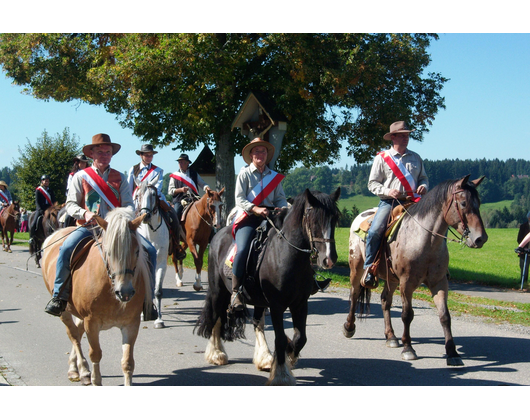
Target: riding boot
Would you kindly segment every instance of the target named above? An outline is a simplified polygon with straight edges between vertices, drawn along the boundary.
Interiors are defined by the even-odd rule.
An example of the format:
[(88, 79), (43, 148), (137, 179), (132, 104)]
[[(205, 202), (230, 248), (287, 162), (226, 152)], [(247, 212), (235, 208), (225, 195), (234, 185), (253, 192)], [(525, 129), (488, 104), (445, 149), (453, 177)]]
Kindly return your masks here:
[(244, 306), (242, 296), (242, 287), (241, 280), (233, 274), (232, 279), (232, 290), (231, 305), (232, 309), (236, 311), (240, 311), (244, 309)]
[(368, 289), (373, 289), (377, 287), (378, 285), (378, 278), (372, 273), (373, 267), (369, 267), (367, 268), (366, 268), (364, 273), (360, 281), (362, 287), (364, 287)]

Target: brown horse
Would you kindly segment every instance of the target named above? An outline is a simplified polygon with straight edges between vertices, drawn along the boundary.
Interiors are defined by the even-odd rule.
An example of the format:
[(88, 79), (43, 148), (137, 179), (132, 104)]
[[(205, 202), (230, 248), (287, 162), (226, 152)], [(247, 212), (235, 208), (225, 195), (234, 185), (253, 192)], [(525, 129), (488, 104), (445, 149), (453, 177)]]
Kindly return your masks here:
[[(452, 337), (450, 315), (447, 305), (449, 256), (446, 242), (448, 229), (452, 227), (462, 235), (462, 240), (469, 248), (481, 248), (488, 239), (479, 210), (480, 200), (476, 188), (484, 178), (469, 182), (469, 175), (461, 179), (446, 181), (438, 185), (429, 192), (416, 204), (407, 209), (395, 238), (383, 249), (384, 254), (378, 267), (377, 277), (387, 280), (381, 296), (381, 301), (384, 318), (386, 343), (388, 347), (400, 347), (391, 323), (390, 311), (394, 292), (399, 284), (402, 303), (402, 319), (404, 326), (402, 339), (403, 347), (402, 360), (416, 360), (417, 356), (411, 344), (410, 326), (413, 319), (412, 294), (422, 283), (429, 287), (439, 314), (439, 318), (445, 335), (445, 348), (447, 356), (447, 365), (454, 366), (464, 365), (457, 351)], [(354, 226), (359, 225), (354, 220), (350, 234), (349, 257), (351, 290), (350, 295), (350, 309), (343, 331), (347, 338), (351, 338), (355, 332), (355, 311), (358, 299), (361, 304), (361, 310), (367, 310), (371, 293), (360, 285), (363, 269), (365, 244), (354, 231)]]
[[(29, 247), (30, 255), (35, 256), (35, 262), (37, 267), (40, 268), (41, 251), (43, 243), (47, 237), (59, 229), (59, 213), (65, 204), (61, 205), (56, 204), (46, 209), (41, 221), (38, 226), (36, 234), (30, 233), (31, 241), (30, 239)], [(33, 220), (38, 214), (37, 212), (33, 212), (30, 216), (28, 222), (29, 226), (33, 226)]]
[[(134, 213), (126, 208), (117, 208), (108, 214), (105, 220), (96, 216), (97, 223), (103, 230), (100, 243), (93, 244), (73, 265), (70, 298), (65, 312), (61, 315), (61, 319), (66, 326), (68, 335), (73, 345), (70, 355), (68, 376), (71, 381), (80, 381), (85, 385), (101, 385), (100, 363), (102, 356), (98, 332), (115, 327), (121, 328), (123, 355), (121, 362), (124, 375), (125, 385), (131, 385), (134, 368), (133, 348), (138, 334), (142, 310), (144, 303), (152, 303), (151, 290), (149, 282), (148, 257), (142, 247), (137, 229), (145, 216), (141, 216), (133, 220)], [(48, 292), (53, 293), (56, 265), (60, 246), (64, 241), (64, 236), (77, 228), (69, 227), (60, 230), (47, 238), (44, 244), (45, 250), (43, 257), (43, 276)], [(89, 356), (93, 365), (93, 371), (90, 375), (88, 364), (82, 353), (81, 340), (86, 330), (89, 346)]]
[[(16, 225), (16, 221), (19, 216), (20, 212), (19, 201), (13, 201), (10, 205), (5, 208), (2, 212), (0, 219), (2, 238), (3, 250), (10, 253), (12, 252), (10, 247), (13, 242), (13, 238)], [(10, 237), (7, 235), (10, 234)]]
[[(225, 188), (218, 192), (210, 190), (205, 193), (200, 199), (192, 203), (184, 216), (185, 220), (182, 225), (184, 226), (185, 242), (183, 249), (189, 248), (194, 260), (196, 269), (195, 282), (193, 287), (197, 292), (203, 289), (201, 282), (201, 274), (205, 249), (209, 242), (213, 228), (218, 229), (221, 223), (222, 196)], [(176, 272), (176, 283), (177, 287), (182, 286), (183, 270), (182, 260), (177, 260), (174, 256), (177, 248), (173, 245), (173, 255), (172, 259)]]

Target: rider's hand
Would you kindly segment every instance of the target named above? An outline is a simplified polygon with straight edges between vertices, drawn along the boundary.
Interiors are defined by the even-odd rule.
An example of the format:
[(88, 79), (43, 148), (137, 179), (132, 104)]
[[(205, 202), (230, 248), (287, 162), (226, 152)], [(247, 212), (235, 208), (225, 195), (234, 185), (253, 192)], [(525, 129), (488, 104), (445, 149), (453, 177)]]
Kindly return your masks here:
[(267, 217), (269, 213), (269, 210), (265, 207), (261, 207), (255, 206), (252, 208), (252, 212), (258, 216)]
[(416, 191), (417, 194), (422, 195), (426, 193), (426, 189), (425, 186), (421, 185), (423, 186), (419, 186)]
[(89, 222), (93, 224), (95, 221), (96, 220), (92, 218), (95, 216), (95, 213), (91, 212), (92, 211), (87, 210), (84, 215), (84, 218), (87, 224), (89, 223)]
[(391, 197), (395, 199), (399, 199), (400, 195), (399, 191), (396, 189), (391, 189), (388, 194)]

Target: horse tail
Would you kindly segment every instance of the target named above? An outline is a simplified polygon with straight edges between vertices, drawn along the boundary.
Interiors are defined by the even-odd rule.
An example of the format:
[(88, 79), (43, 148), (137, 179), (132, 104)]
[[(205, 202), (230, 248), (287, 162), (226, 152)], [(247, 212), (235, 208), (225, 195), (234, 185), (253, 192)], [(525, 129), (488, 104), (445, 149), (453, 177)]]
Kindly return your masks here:
[(212, 331), (215, 325), (216, 320), (214, 320), (212, 294), (209, 289), (206, 296), (205, 301), (203, 308), (194, 328), (193, 333), (205, 338), (208, 339), (211, 337)]
[(360, 294), (358, 300), (358, 312), (360, 316), (361, 317), (365, 317), (369, 315), (370, 313), (370, 305), (371, 293), (371, 289), (366, 288), (361, 286), (360, 290)]

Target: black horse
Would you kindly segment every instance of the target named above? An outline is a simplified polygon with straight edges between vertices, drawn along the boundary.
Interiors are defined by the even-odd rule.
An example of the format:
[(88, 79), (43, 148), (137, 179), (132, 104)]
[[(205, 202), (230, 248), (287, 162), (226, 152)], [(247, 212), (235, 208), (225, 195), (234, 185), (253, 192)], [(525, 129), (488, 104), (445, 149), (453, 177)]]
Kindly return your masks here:
[[(272, 222), (274, 226), (268, 230), (263, 251), (250, 275), (244, 282), (244, 292), (245, 302), (254, 306), (253, 324), (256, 335), (256, 345), (253, 362), (259, 370), (270, 370), (268, 385), (293, 385), (297, 382), (290, 371), (306, 341), (306, 322), (308, 310), (308, 299), (313, 290), (315, 282), (311, 258), (316, 258), (317, 265), (328, 270), (336, 263), (337, 257), (334, 238), (335, 227), (340, 215), (337, 204), (340, 193), (340, 187), (332, 195), (307, 190), (296, 197), (291, 207), (283, 210)], [(228, 360), (221, 341), (232, 341), (238, 338), (244, 338), (244, 330), (247, 311), (228, 311), (231, 294), (231, 269), (225, 263), (233, 244), (230, 227), (224, 227), (212, 239), (209, 250), (208, 269), (209, 288), (201, 315), (197, 323), (198, 335), (209, 339), (205, 357), (209, 363), (220, 365), (227, 364)], [(275, 355), (271, 356), (264, 337), (264, 311), (268, 306), (275, 334)], [(288, 308), (291, 313), (294, 331), (292, 341), (286, 336), (283, 323), (283, 314)]]
[[(41, 250), (44, 240), (56, 230), (59, 229), (58, 214), (61, 209), (62, 205), (54, 205), (46, 209), (40, 221), (38, 221), (38, 226), (36, 232), (32, 232), (30, 228), (30, 236), (29, 249), (30, 255), (34, 255), (36, 266), (40, 269)], [(32, 227), (35, 217), (40, 217), (39, 212), (35, 211), (29, 216), (28, 225)]]

